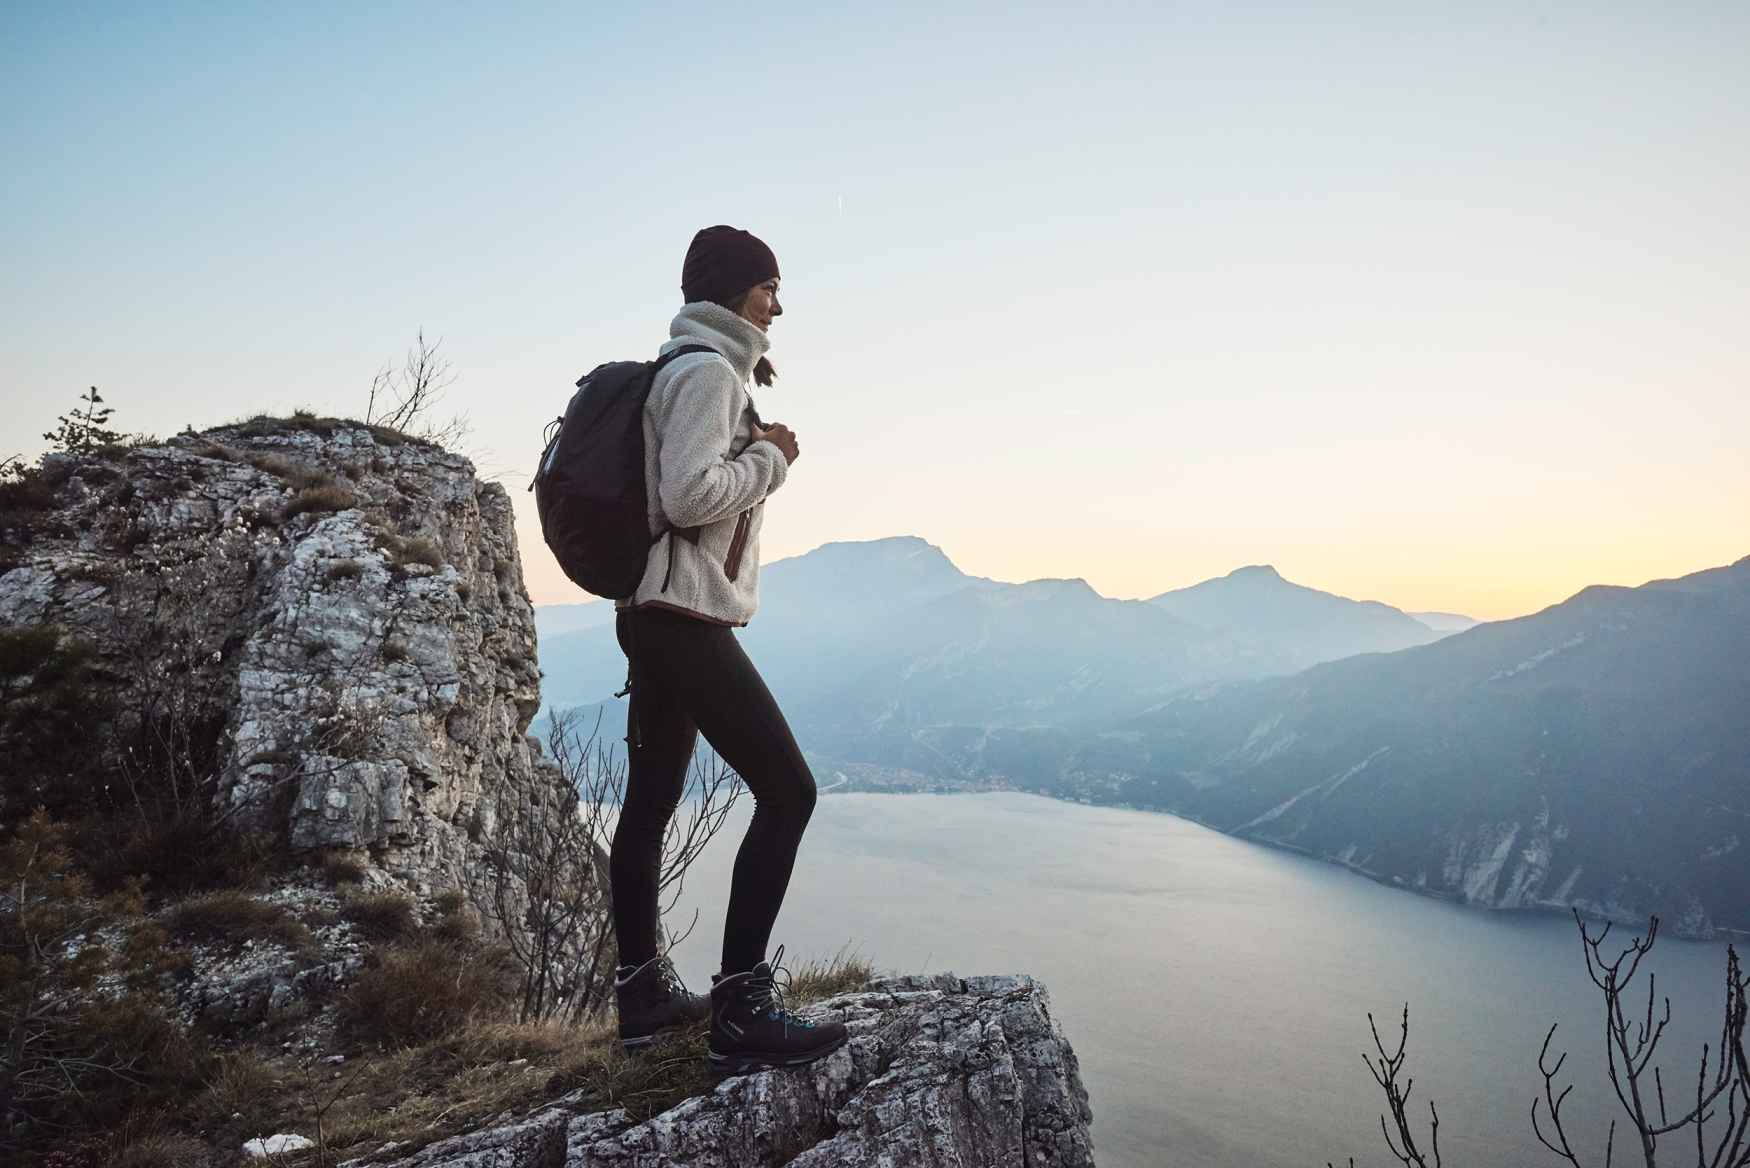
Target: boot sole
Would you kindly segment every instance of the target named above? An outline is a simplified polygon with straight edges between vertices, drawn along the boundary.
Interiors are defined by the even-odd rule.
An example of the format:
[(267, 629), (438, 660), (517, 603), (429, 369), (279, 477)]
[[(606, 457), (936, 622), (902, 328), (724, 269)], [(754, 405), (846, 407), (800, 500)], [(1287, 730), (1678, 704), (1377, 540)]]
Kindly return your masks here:
[(779, 1069), (799, 1067), (818, 1060), (842, 1047), (850, 1038), (847, 1033), (831, 1044), (803, 1052), (790, 1052), (786, 1053), (750, 1051), (725, 1054), (712, 1050), (708, 1051), (708, 1062), (714, 1072), (729, 1075), (743, 1074), (764, 1069)]

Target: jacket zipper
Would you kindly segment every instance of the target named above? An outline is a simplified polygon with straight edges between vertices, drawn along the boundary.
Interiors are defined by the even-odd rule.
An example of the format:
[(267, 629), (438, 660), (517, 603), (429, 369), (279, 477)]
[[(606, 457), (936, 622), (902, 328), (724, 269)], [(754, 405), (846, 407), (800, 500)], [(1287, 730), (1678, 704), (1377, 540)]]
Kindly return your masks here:
[(751, 508), (740, 513), (724, 563), (724, 568), (727, 579), (734, 581), (737, 577), (748, 531), (751, 524)]

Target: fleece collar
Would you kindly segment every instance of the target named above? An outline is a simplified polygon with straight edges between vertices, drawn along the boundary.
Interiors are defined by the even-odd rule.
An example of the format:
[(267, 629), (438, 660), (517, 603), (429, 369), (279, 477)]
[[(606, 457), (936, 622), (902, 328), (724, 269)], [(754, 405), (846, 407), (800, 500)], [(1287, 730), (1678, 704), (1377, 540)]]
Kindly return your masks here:
[(714, 349), (729, 361), (744, 382), (751, 376), (754, 366), (770, 347), (769, 337), (751, 322), (715, 302), (699, 301), (685, 304), (672, 320), (670, 328), (671, 340), (662, 345), (660, 351), (665, 352), (684, 344), (703, 343)]

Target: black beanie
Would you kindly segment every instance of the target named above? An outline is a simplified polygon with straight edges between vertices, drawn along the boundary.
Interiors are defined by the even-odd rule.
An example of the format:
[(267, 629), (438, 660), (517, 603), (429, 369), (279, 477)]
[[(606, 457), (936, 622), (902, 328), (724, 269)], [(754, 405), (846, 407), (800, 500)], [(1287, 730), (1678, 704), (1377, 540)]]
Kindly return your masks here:
[(725, 306), (753, 286), (780, 275), (775, 255), (767, 245), (749, 232), (725, 225), (717, 225), (700, 230), (691, 241), (683, 266), (682, 287), (684, 302), (711, 301)]

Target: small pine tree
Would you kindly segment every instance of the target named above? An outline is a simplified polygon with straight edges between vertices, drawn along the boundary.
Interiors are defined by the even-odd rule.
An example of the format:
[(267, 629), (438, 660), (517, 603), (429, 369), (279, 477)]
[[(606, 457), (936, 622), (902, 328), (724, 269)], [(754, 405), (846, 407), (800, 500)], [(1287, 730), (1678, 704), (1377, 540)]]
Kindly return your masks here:
[(42, 435), (59, 451), (79, 452), (123, 442), (127, 436), (108, 428), (107, 423), (113, 412), (111, 407), (106, 406), (96, 386), (91, 386), (88, 392), (79, 398), (82, 407), (58, 417), (59, 429)]

